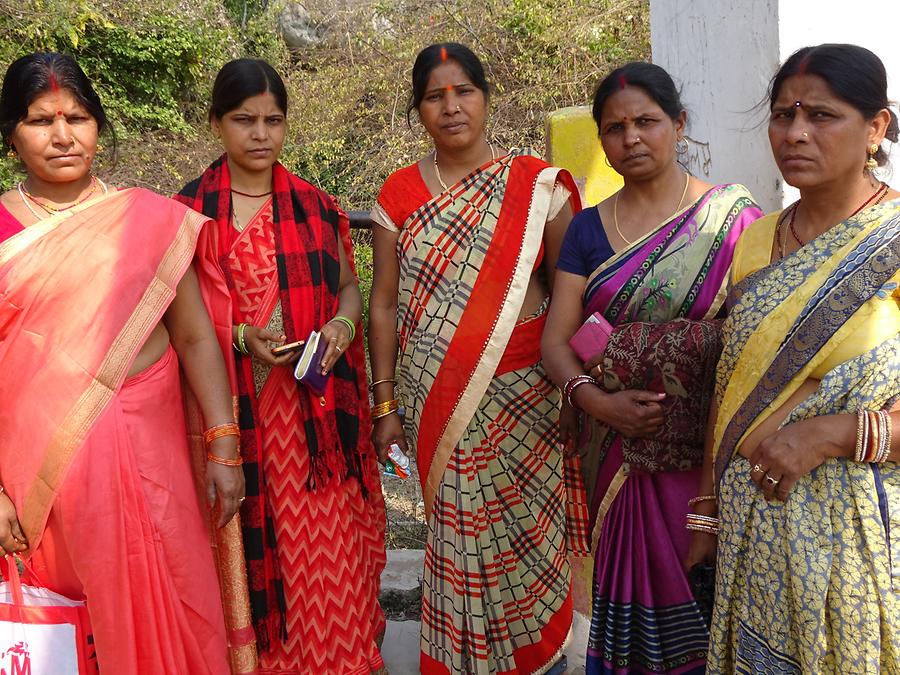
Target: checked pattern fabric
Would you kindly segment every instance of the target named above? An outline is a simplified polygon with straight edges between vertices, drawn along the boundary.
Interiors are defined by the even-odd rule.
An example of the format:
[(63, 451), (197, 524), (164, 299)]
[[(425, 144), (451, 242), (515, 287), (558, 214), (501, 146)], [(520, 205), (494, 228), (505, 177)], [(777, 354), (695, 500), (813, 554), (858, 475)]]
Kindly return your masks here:
[[(556, 420), (558, 394), (539, 364), (498, 376), (491, 383), (479, 409), (449, 461), (434, 503), (425, 555), (422, 626), (423, 672), (484, 673), (534, 672), (517, 668), (516, 652), (546, 638), (563, 643), (571, 621), (570, 576), (565, 539), (566, 494)], [(556, 650), (549, 650), (549, 657), (547, 667), (557, 658)]]
[[(538, 262), (554, 184), (561, 182), (578, 194), (569, 177), (520, 149), (481, 167), (433, 199), (422, 181), (405, 168), (387, 180), (378, 201), (387, 213), (398, 214), (411, 200), (409, 187), (422, 199), (402, 217), (398, 241), (399, 279), (398, 330), (400, 349), (398, 376), (406, 410), (407, 439), (416, 452), (426, 501), (429, 532), (425, 558), (421, 652), (421, 673), (542, 673), (557, 661), (572, 623), (567, 523), (575, 521), (556, 427), (558, 395), (540, 364), (539, 333), (533, 335), (536, 317), (517, 322), (529, 280)], [(510, 367), (498, 367), (511, 350), (526, 357)]]

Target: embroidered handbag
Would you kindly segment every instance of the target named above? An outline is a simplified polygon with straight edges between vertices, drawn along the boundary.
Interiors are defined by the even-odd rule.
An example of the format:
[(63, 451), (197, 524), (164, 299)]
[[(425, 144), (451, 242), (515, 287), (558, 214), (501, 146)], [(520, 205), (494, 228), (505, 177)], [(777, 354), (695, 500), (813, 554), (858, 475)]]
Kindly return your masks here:
[(651, 438), (623, 438), (623, 455), (629, 471), (661, 472), (690, 469), (702, 465), (704, 436), (710, 404), (714, 391), (716, 366), (722, 349), (720, 320), (702, 320), (677, 319), (666, 323), (633, 322), (614, 327), (603, 355), (603, 388), (610, 393), (632, 388), (667, 393), (663, 402), (664, 420), (661, 430)]

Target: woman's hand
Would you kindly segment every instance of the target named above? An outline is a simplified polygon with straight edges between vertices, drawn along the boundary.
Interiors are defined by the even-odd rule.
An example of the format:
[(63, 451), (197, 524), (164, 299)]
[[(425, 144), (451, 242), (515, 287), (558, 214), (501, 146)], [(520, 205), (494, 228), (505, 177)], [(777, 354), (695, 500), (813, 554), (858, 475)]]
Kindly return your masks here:
[(702, 563), (715, 564), (717, 548), (717, 540), (716, 536), (708, 533), (695, 531), (691, 533), (692, 535), (688, 553), (683, 563), (685, 571), (689, 571), (695, 566)]
[(389, 446), (395, 442), (408, 457), (409, 451), (404, 429), (399, 414), (392, 413), (373, 420), (373, 431), (372, 440), (377, 453), (379, 463), (385, 465)]
[[(241, 466), (227, 466), (208, 460), (207, 465), (207, 496), (211, 507), (218, 501), (220, 512), (217, 526), (222, 527), (227, 524), (239, 509), (245, 495), (245, 483), (243, 470)], [(215, 440), (208, 449), (211, 454), (227, 459), (235, 459), (239, 456), (236, 437), (229, 436)]]
[(817, 417), (792, 423), (778, 430), (763, 440), (753, 452), (750, 458), (751, 469), (750, 478), (760, 487), (767, 501), (785, 501), (796, 481), (832, 457), (852, 455), (852, 445), (855, 440), (856, 416), (848, 414)]
[(293, 351), (283, 355), (277, 356), (272, 353), (272, 343), (283, 344), (287, 337), (283, 335), (277, 335), (266, 329), (247, 324), (244, 330), (244, 343), (251, 355), (266, 364), (272, 366), (286, 366), (298, 358), (300, 351)]
[(19, 553), (28, 549), (28, 545), (25, 537), (18, 520), (14, 504), (5, 492), (0, 495), (0, 545), (7, 554)]
[(627, 438), (650, 437), (659, 431), (664, 420), (664, 416), (661, 402), (665, 399), (665, 394), (641, 390), (627, 390), (609, 394), (604, 392), (595, 386), (583, 385), (574, 390), (573, 398), (580, 408), (596, 419), (611, 427)]
[(320, 340), (325, 340), (328, 345), (321, 362), (322, 375), (327, 374), (333, 367), (336, 362), (343, 354), (350, 343), (350, 330), (348, 326), (341, 321), (335, 321), (334, 320), (323, 325), (320, 331)]
[(559, 416), (560, 439), (566, 456), (572, 456), (577, 453), (577, 442), (579, 434), (579, 412), (565, 401), (562, 401)]

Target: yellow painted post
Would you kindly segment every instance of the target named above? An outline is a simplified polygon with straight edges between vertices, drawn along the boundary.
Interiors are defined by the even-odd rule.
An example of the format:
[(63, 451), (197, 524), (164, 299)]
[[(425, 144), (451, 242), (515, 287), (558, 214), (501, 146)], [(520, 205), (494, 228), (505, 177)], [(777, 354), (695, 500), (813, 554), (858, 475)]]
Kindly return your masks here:
[[(573, 176), (580, 190), (585, 207), (594, 205), (611, 195), (623, 185), (622, 177), (606, 164), (605, 156), (599, 141), (597, 129), (589, 106), (574, 106), (555, 110), (547, 116), (545, 134), (548, 163), (567, 169)], [(591, 617), (594, 560), (592, 556), (580, 557), (570, 556), (573, 581), (572, 588), (574, 609), (586, 617)]]
[(596, 125), (591, 115), (591, 108), (587, 106), (575, 106), (559, 109), (548, 114), (545, 132), (548, 163), (567, 169), (573, 176), (580, 189), (585, 206), (597, 204), (623, 186), (622, 177), (606, 164), (605, 155), (600, 144)]

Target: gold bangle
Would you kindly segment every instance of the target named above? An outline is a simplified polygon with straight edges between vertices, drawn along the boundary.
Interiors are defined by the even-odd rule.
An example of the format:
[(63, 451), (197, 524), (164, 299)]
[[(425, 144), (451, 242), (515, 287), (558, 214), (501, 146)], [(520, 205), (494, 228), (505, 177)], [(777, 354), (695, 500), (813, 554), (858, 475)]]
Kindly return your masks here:
[(688, 504), (689, 506), (693, 506), (699, 503), (709, 501), (716, 501), (717, 499), (716, 495), (703, 495), (701, 496), (697, 496), (689, 499)]
[(368, 387), (370, 391), (374, 391), (375, 387), (381, 384), (390, 382), (396, 385), (398, 379), (394, 378), (384, 378), (371, 383)]
[(398, 410), (399, 406), (399, 399), (394, 398), (374, 405), (371, 411), (372, 416), (380, 415)]
[(205, 444), (209, 445), (216, 439), (227, 436), (240, 436), (240, 428), (236, 423), (232, 422), (214, 426), (206, 430), (203, 435)]
[(372, 417), (373, 420), (377, 420), (385, 417), (392, 414), (398, 413), (398, 409), (389, 410), (378, 414), (373, 414)]
[(207, 459), (217, 464), (231, 467), (235, 467), (243, 465), (243, 460), (240, 455), (235, 459), (229, 459), (218, 456), (212, 453), (207, 453)]

